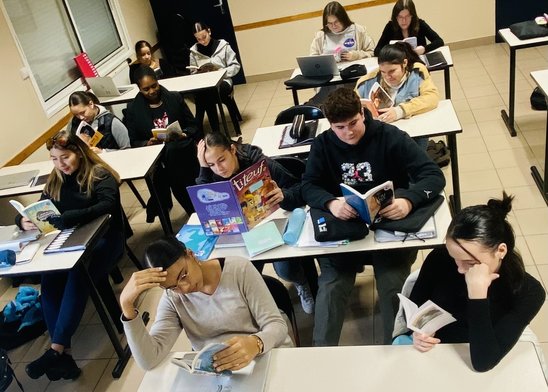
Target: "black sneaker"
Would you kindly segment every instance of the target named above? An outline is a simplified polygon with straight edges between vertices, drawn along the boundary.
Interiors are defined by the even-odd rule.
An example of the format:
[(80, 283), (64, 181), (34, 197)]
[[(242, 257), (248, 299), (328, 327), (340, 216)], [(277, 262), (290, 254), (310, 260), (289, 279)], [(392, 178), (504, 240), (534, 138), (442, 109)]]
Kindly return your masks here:
[(64, 353), (59, 356), (59, 360), (54, 364), (48, 367), (45, 372), (48, 378), (52, 381), (56, 381), (62, 378), (75, 380), (79, 377), (81, 373), (81, 369), (77, 365), (72, 356)]
[(50, 348), (40, 357), (36, 360), (28, 364), (25, 368), (26, 372), (31, 379), (37, 379), (43, 375), (51, 364), (57, 363), (61, 355), (56, 351)]

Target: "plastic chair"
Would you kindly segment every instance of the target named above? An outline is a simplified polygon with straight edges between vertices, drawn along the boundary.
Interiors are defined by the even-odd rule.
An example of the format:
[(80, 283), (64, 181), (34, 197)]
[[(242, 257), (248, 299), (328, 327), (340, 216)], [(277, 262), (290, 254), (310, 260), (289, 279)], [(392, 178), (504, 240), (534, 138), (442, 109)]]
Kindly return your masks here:
[(300, 340), (297, 322), (292, 302), (289, 293), (287, 289), (282, 282), (275, 278), (267, 275), (262, 275), (265, 282), (278, 308), (285, 313), (289, 320), (292, 327), (295, 344), (298, 348), (300, 345)]
[(304, 114), (306, 120), (312, 120), (321, 119), (325, 117), (322, 111), (318, 107), (309, 105), (297, 105), (284, 110), (278, 114), (274, 125), (292, 123), (294, 116), (300, 114)]

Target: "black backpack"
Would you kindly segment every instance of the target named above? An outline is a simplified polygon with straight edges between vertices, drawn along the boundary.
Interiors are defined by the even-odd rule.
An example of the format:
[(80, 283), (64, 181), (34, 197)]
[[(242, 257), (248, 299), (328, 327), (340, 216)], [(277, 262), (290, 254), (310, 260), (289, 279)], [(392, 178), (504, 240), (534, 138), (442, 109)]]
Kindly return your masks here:
[(536, 87), (533, 91), (530, 97), (530, 101), (531, 107), (534, 110), (547, 110), (546, 98), (542, 91), (539, 87)]
[(432, 140), (428, 140), (427, 152), (428, 156), (440, 167), (447, 166), (450, 162), (450, 152), (444, 141), (440, 141), (436, 142)]
[(6, 391), (13, 381), (14, 378), (22, 391), (24, 391), (22, 385), (19, 381), (15, 375), (13, 370), (11, 366), (11, 362), (8, 357), (7, 352), (3, 349), (0, 348), (0, 392)]

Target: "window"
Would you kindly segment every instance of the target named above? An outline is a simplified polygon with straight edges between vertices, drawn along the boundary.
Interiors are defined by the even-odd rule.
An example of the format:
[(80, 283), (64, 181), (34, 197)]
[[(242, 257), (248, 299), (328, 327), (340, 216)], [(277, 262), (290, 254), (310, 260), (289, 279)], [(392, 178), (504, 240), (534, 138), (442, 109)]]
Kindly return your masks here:
[(130, 51), (123, 24), (116, 8), (109, 0), (3, 0), (4, 11), (10, 24), (11, 29), (38, 95), (47, 114), (52, 115), (66, 105), (68, 95), (80, 87), (80, 75), (72, 58), (82, 52), (86, 52), (101, 74), (105, 75), (125, 60), (128, 56)]

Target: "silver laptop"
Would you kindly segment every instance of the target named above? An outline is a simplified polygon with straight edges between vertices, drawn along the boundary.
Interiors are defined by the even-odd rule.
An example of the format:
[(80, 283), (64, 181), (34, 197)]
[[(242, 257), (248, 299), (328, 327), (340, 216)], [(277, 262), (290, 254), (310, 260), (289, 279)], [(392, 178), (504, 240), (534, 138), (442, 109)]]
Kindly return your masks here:
[(30, 185), (31, 183), (39, 173), (39, 170), (34, 170), (30, 171), (22, 172), (10, 174), (0, 176), (0, 190), (8, 189), (17, 187), (26, 186)]
[(103, 97), (114, 97), (119, 96), (123, 94), (132, 88), (131, 86), (123, 87), (116, 87), (115, 83), (111, 77), (90, 77), (85, 79), (96, 96)]
[(330, 55), (321, 55), (309, 56), (297, 57), (297, 62), (301, 71), (302, 75), (306, 77), (319, 77), (331, 75), (335, 76), (339, 74), (339, 70), (337, 64), (333, 55), (329, 54)]

